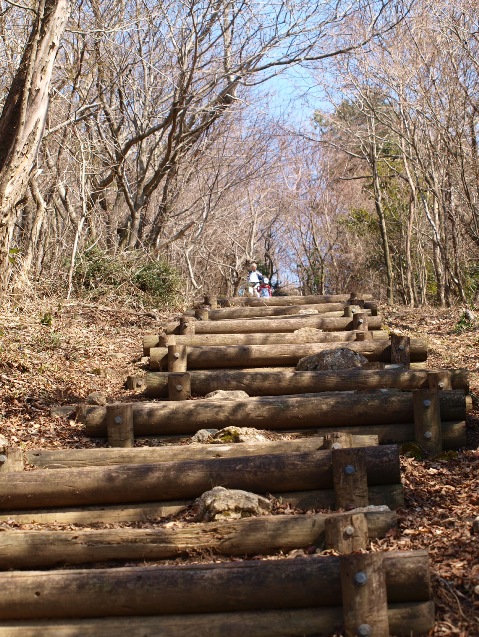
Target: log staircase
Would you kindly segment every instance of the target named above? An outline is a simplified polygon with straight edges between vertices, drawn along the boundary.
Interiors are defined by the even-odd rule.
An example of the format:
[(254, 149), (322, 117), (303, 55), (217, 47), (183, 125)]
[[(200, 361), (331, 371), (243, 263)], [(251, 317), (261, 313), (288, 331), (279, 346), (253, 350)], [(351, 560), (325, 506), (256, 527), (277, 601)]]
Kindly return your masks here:
[[(404, 506), (398, 445), (409, 440), (431, 455), (465, 446), (465, 419), (470, 407), (467, 373), (462, 370), (428, 370), (426, 342), (385, 333), (373, 299), (336, 295), (261, 299), (204, 299), (206, 303), (144, 338), (143, 352), (150, 360), (145, 377), (129, 377), (128, 386), (137, 392), (138, 401), (100, 406), (78, 405), (77, 413), (90, 437), (108, 440), (109, 448), (28, 451), (5, 449), (0, 457), (0, 521), (9, 522), (13, 529), (0, 533), (0, 637), (49, 637), (96, 636), (163, 637), (183, 635), (214, 637), (332, 635), (360, 636), (427, 635), (435, 622), (427, 551), (381, 552), (369, 550), (371, 540), (385, 537), (397, 526), (396, 510)], [(217, 485), (270, 496), (281, 514), (204, 522), (181, 521), (200, 495)], [(370, 361), (364, 369), (331, 371), (295, 371), (298, 359), (321, 351), (345, 347), (361, 353)], [(199, 429), (221, 429), (228, 426), (251, 427), (272, 433), (269, 441), (186, 444)], [(249, 397), (233, 401), (202, 399), (207, 393), (217, 390), (245, 390)], [(133, 446), (147, 437), (158, 446)], [(42, 525), (32, 531), (24, 525)]]

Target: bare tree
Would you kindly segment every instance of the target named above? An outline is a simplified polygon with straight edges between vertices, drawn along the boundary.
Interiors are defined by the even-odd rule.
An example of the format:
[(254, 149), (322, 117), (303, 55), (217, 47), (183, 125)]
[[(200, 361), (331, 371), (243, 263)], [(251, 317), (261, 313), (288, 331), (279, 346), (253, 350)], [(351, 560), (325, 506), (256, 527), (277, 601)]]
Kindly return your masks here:
[(20, 64), (12, 83), (0, 117), (0, 189), (0, 288), (5, 289), (8, 279), (10, 255), (10, 245), (15, 219), (15, 207), (26, 191), (31, 168), (34, 164), (42, 137), (48, 105), (48, 94), (52, 71), (60, 40), (68, 19), (70, 8), (69, 0), (40, 0), (37, 6), (29, 39), (26, 44)]

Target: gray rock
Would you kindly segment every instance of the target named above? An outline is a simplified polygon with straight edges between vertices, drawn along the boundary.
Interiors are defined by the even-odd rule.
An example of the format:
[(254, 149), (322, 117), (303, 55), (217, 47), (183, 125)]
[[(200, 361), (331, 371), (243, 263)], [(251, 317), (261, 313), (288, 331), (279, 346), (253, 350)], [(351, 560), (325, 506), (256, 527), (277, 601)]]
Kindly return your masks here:
[(474, 313), (470, 309), (466, 309), (463, 313), (464, 318), (470, 323), (474, 323), (476, 321), (476, 317)]
[(105, 395), (98, 391), (95, 391), (88, 395), (85, 402), (88, 404), (93, 405), (103, 406), (107, 404), (107, 399)]
[(216, 400), (226, 400), (231, 401), (238, 400), (242, 400), (250, 397), (245, 391), (239, 390), (216, 390), (206, 394), (205, 399)]
[(217, 431), (213, 437), (213, 442), (220, 443), (254, 442), (263, 442), (269, 440), (263, 433), (254, 428), (230, 426)]
[(241, 490), (228, 489), (218, 486), (204, 493), (195, 502), (198, 511), (195, 517), (195, 521), (211, 521), (221, 519), (237, 519), (267, 514), (271, 511), (272, 505), (270, 501), (265, 497)]
[(310, 315), (319, 314), (319, 311), (314, 309), (310, 309), (304, 308), (305, 309), (300, 309), (298, 312), (299, 315)]
[(293, 331), (295, 335), (296, 334), (315, 335), (323, 332), (323, 330), (316, 328), (308, 327), (304, 327)]
[(296, 370), (301, 371), (334, 370), (360, 368), (368, 364), (368, 360), (363, 355), (348, 348), (339, 348), (337, 349), (325, 350), (316, 354), (302, 358), (296, 366)]
[(192, 436), (191, 441), (195, 443), (202, 443), (202, 444), (210, 442), (212, 438), (219, 430), (217, 429), (201, 429)]

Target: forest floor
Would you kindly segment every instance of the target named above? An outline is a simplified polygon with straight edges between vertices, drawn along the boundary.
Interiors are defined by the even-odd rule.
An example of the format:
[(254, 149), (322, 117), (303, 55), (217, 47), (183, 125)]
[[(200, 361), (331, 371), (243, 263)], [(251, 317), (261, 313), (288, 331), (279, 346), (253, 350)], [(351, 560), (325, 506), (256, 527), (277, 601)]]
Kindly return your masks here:
[[(142, 336), (155, 331), (159, 323), (146, 313), (78, 301), (62, 302), (49, 300), (26, 301), (23, 307), (5, 304), (0, 319), (0, 431), (12, 445), (24, 448), (43, 448), (92, 447), (98, 444), (85, 437), (82, 426), (71, 417), (50, 415), (51, 406), (73, 404), (83, 401), (92, 391), (100, 391), (111, 401), (139, 400), (141, 396), (125, 389), (126, 375), (143, 373), (142, 356)], [(479, 513), (479, 320), (464, 321), (461, 308), (441, 309), (428, 308), (416, 309), (398, 307), (384, 309), (385, 325), (406, 335), (426, 336), (429, 344), (428, 366), (440, 368), (465, 368), (471, 371), (471, 388), (474, 408), (468, 419), (468, 447), (456, 453), (449, 452), (436, 459), (420, 459), (403, 455), (401, 460), (406, 497), (406, 509), (399, 511), (399, 533), (372, 543), (371, 550), (427, 549), (430, 555), (437, 621), (433, 636), (457, 635), (464, 637), (479, 637), (479, 535), (472, 534), (472, 523)]]

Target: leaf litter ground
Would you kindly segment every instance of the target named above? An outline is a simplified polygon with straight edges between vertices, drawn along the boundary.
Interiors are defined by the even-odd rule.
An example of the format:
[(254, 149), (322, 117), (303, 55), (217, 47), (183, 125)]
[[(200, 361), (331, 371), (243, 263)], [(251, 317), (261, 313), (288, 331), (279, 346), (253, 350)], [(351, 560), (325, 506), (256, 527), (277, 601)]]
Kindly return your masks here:
[[(124, 388), (127, 375), (142, 374), (141, 347), (143, 334), (157, 331), (158, 323), (151, 315), (118, 306), (101, 306), (77, 302), (54, 302), (50, 300), (33, 302), (22, 308), (5, 305), (0, 321), (0, 432), (12, 445), (27, 449), (87, 448), (106, 444), (85, 437), (82, 426), (71, 417), (51, 416), (51, 408), (56, 405), (75, 404), (84, 400), (91, 392), (100, 391), (111, 401), (141, 400), (141, 396)], [(384, 308), (386, 327), (406, 335), (427, 337), (429, 347), (428, 366), (432, 368), (465, 368), (470, 371), (473, 410), (468, 419), (468, 445), (465, 449), (433, 459), (401, 456), (407, 507), (399, 511), (399, 531), (371, 544), (371, 550), (427, 549), (430, 555), (437, 620), (433, 636), (479, 637), (479, 535), (472, 532), (472, 522), (479, 514), (479, 320), (464, 322), (459, 308), (445, 309)], [(276, 514), (295, 514), (289, 507), (277, 503)], [(198, 561), (223, 558), (194, 554), (190, 559)], [(167, 520), (156, 520), (156, 525), (172, 524)], [(304, 551), (295, 551), (290, 556), (303, 555)], [(140, 526), (156, 526), (154, 522)], [(28, 525), (19, 528), (35, 528)]]

